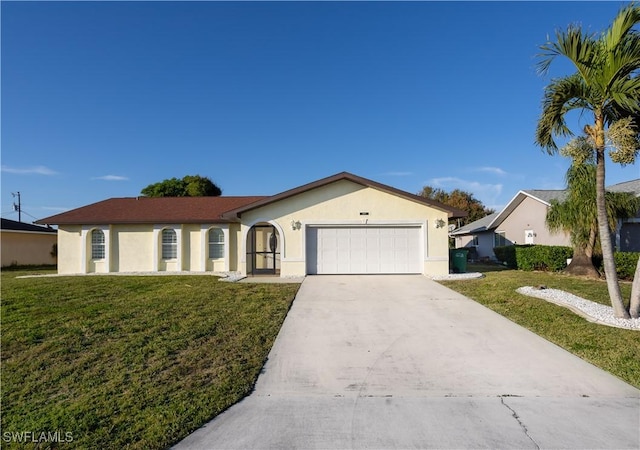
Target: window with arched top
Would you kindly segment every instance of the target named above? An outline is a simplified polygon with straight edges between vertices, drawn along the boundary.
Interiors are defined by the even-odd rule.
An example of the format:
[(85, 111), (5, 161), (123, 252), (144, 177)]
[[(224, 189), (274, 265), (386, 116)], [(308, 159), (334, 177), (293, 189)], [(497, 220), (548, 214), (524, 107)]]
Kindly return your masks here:
[(103, 231), (98, 229), (94, 229), (91, 233), (91, 258), (95, 260), (101, 259), (105, 259), (105, 236)]
[(224, 234), (222, 229), (216, 228), (211, 228), (208, 233), (208, 251), (210, 259), (219, 259), (224, 258)]
[(178, 254), (178, 250), (177, 237), (175, 230), (171, 229), (164, 229), (162, 232), (162, 259), (176, 259)]

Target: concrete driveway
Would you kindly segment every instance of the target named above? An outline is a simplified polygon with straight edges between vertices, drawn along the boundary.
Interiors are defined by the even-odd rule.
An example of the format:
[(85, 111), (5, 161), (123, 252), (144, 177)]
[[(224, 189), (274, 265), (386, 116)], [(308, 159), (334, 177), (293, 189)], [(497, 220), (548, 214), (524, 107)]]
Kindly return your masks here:
[(578, 358), (482, 306), (422, 276), (387, 276), (318, 276), (305, 278), (256, 386), (254, 393), (178, 444), (177, 449), (311, 449), (500, 448), (584, 448), (605, 449), (640, 448), (640, 391)]

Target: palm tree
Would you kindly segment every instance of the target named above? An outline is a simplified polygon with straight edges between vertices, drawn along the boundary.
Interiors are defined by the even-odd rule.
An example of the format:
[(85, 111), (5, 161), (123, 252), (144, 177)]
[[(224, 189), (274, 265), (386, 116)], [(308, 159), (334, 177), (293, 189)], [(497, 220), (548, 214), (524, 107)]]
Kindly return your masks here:
[[(595, 201), (595, 177), (596, 167), (591, 159), (583, 163), (574, 162), (567, 171), (566, 179), (567, 183), (567, 197), (563, 202), (552, 200), (546, 218), (548, 229), (555, 232), (561, 230), (569, 233), (574, 252), (572, 260), (564, 272), (576, 275), (580, 275), (598, 278), (600, 274), (593, 264), (592, 257), (598, 243), (598, 236), (597, 215)], [(636, 197), (631, 193), (617, 192), (606, 192), (609, 232), (615, 230), (617, 219), (633, 217), (640, 207), (640, 198)]]
[[(596, 164), (596, 199), (597, 219), (608, 291), (615, 316), (628, 318), (629, 314), (624, 306), (617, 278), (611, 234), (608, 229), (607, 207), (605, 197), (605, 154), (606, 142), (605, 131), (618, 123), (617, 129), (624, 131), (633, 128), (633, 123), (625, 118), (640, 111), (640, 35), (632, 28), (640, 22), (640, 7), (632, 3), (620, 10), (609, 28), (599, 36), (584, 34), (580, 26), (570, 25), (565, 32), (559, 30), (556, 34), (556, 42), (548, 42), (541, 46), (542, 54), (539, 66), (540, 73), (546, 73), (554, 59), (559, 56), (567, 58), (575, 67), (576, 73), (562, 78), (553, 79), (545, 89), (542, 110), (536, 130), (536, 143), (550, 154), (556, 154), (559, 150), (553, 138), (573, 135), (566, 122), (567, 113), (574, 110), (593, 114), (593, 123), (584, 127), (584, 132), (593, 142)], [(638, 152), (636, 138), (636, 148), (620, 148), (609, 153), (613, 160), (625, 164), (633, 161)]]

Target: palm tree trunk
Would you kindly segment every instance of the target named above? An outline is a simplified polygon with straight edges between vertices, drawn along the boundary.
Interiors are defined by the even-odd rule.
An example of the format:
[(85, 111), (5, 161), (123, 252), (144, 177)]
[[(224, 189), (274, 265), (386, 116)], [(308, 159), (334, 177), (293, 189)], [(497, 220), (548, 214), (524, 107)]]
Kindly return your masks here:
[(590, 260), (593, 256), (594, 249), (596, 244), (597, 234), (597, 219), (593, 224), (590, 230), (588, 242), (585, 251), (586, 256), (590, 258)]
[(581, 245), (574, 246), (572, 259), (570, 264), (565, 268), (564, 273), (574, 275), (587, 277), (596, 279), (600, 278), (600, 274), (595, 267), (590, 256), (588, 256), (586, 249)]
[(601, 120), (597, 120), (596, 127), (602, 131), (602, 142), (597, 142), (596, 149), (596, 201), (598, 225), (602, 251), (605, 275), (610, 299), (615, 317), (620, 318), (629, 318), (630, 316), (624, 305), (618, 281), (613, 249), (611, 234), (608, 223), (607, 213), (605, 199), (605, 167), (604, 144), (604, 125)]
[(636, 318), (640, 317), (640, 259), (639, 257), (633, 280), (632, 287), (630, 305), (629, 312), (631, 317)]

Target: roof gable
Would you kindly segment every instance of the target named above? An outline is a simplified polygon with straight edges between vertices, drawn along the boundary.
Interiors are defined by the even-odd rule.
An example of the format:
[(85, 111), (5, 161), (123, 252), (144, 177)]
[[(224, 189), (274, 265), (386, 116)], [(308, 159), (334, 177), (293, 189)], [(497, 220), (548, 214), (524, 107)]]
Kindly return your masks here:
[(321, 179), (280, 193), (248, 205), (237, 208), (226, 213), (224, 217), (230, 217), (237, 218), (247, 211), (289, 198), (302, 193), (325, 186), (338, 181), (346, 180), (363, 186), (368, 187), (435, 208), (440, 210), (446, 212), (449, 218), (465, 217), (467, 212), (443, 204), (405, 191), (345, 172), (341, 172), (332, 176)]
[(514, 197), (495, 217), (486, 229), (490, 229), (495, 228), (501, 224), (526, 198), (530, 198), (550, 207), (551, 200), (563, 201), (566, 197), (566, 190), (520, 190)]
[(475, 221), (465, 225), (457, 229), (450, 233), (452, 236), (483, 232), (488, 230), (490, 225), (499, 213), (495, 212)]

